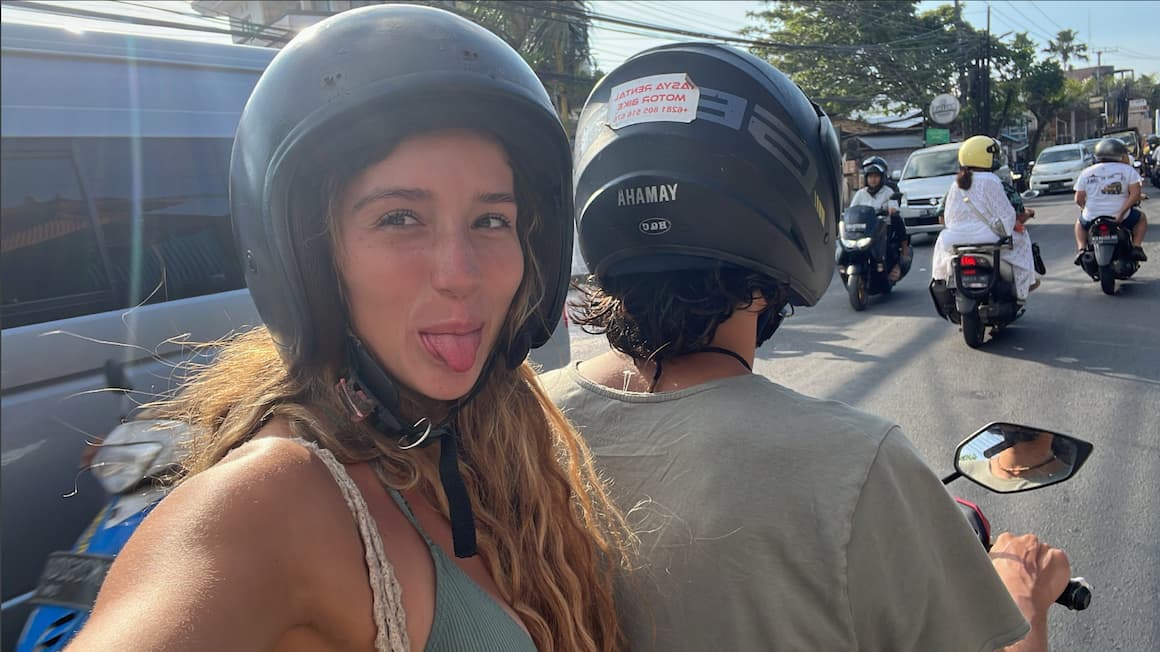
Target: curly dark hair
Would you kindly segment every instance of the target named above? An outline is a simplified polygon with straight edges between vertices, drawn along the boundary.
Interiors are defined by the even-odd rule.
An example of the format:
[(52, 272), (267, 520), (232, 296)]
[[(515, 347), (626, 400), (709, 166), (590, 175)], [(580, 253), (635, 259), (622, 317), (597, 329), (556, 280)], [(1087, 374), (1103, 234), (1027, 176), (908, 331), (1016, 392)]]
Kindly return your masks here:
[[(789, 299), (784, 284), (763, 274), (722, 262), (710, 269), (616, 275), (596, 281), (590, 286), (577, 286), (582, 298), (570, 305), (572, 319), (589, 334), (604, 334), (612, 348), (640, 360), (662, 361), (701, 350), (710, 345), (720, 324), (733, 315), (735, 311), (748, 309), (759, 296), (768, 304), (763, 314), (780, 312)], [(769, 336), (758, 334), (759, 343)]]

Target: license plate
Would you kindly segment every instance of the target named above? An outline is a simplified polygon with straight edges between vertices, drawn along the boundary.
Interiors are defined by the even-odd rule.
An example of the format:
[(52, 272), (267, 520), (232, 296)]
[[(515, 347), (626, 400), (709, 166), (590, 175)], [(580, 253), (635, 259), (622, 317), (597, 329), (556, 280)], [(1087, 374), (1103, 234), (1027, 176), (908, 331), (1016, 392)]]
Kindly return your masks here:
[(54, 605), (87, 612), (91, 610), (113, 558), (109, 556), (57, 552), (50, 554), (38, 585), (30, 602), (37, 604)]
[(1098, 244), (1110, 243), (1114, 243), (1118, 241), (1118, 236), (1112, 235), (1110, 236), (1092, 236), (1091, 239), (1093, 243)]

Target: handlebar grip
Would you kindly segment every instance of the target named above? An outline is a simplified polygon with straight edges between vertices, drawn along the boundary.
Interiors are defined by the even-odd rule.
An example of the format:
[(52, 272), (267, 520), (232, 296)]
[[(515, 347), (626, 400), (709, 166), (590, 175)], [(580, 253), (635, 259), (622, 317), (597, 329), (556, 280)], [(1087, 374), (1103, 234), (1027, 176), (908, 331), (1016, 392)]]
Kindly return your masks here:
[(1084, 577), (1077, 577), (1071, 579), (1063, 593), (1055, 602), (1068, 608), (1068, 609), (1077, 611), (1086, 609), (1090, 604), (1093, 589), (1090, 583)]

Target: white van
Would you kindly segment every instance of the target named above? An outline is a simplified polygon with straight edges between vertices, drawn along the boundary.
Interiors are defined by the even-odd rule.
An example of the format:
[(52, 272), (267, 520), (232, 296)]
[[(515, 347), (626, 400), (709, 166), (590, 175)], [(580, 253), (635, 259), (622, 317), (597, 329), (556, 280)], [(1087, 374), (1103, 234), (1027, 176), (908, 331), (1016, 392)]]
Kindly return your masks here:
[(234, 248), (228, 205), (228, 172), (233, 135), (245, 100), (275, 51), (264, 48), (87, 31), (5, 22), (0, 37), (0, 152), (3, 161), (0, 197), (0, 320), (3, 356), (0, 372), (3, 528), (2, 539), (3, 640), (15, 642), (27, 613), (27, 601), (49, 551), (68, 549), (107, 498), (89, 473), (77, 473), (88, 439), (102, 436), (117, 424), (126, 406), (119, 394), (103, 391), (121, 375), (137, 392), (137, 401), (171, 388), (171, 369), (189, 353), (178, 341), (213, 342), (234, 330), (259, 323)]

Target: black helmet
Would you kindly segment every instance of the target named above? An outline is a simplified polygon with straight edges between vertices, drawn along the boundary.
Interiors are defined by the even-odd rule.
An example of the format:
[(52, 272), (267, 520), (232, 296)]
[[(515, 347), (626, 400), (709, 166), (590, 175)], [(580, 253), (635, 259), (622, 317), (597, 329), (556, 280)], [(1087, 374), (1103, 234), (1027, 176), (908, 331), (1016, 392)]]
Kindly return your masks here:
[(1102, 161), (1120, 162), (1128, 152), (1128, 150), (1124, 142), (1116, 138), (1104, 138), (1097, 143), (1094, 149), (1094, 153), (1097, 160)]
[(1146, 137), (1146, 142), (1150, 148), (1155, 148), (1160, 146), (1160, 136), (1153, 134)]
[[(230, 196), (235, 235), (246, 266), (246, 281), (258, 311), (288, 363), (315, 361), (320, 347), (311, 315), (336, 308), (336, 283), (327, 268), (328, 248), (302, 244), (320, 231), (324, 209), (301, 194), (318, 195), (329, 161), (340, 160), (372, 142), (389, 142), (423, 129), (446, 127), (477, 128), (497, 135), (530, 180), (541, 226), (531, 239), (540, 267), (543, 297), (533, 297), (539, 309), (524, 327), (508, 355), (518, 363), (530, 347), (545, 344), (562, 313), (569, 277), (572, 242), (569, 143), (557, 114), (541, 82), (517, 52), (485, 28), (441, 9), (408, 5), (379, 5), (343, 12), (305, 30), (278, 53), (259, 80), (241, 116), (232, 154)], [(303, 210), (304, 202), (316, 210)]]
[(886, 179), (887, 167), (885, 161), (880, 157), (875, 156), (867, 159), (862, 162), (862, 172), (864, 182), (869, 186), (869, 177), (872, 173), (880, 175), (879, 184), (875, 187), (880, 187), (885, 184)]
[(837, 136), (827, 116), (784, 74), (757, 57), (726, 46), (704, 43), (662, 45), (635, 55), (607, 75), (594, 87), (580, 118), (575, 149), (577, 225), (581, 252), (590, 271), (600, 277), (632, 272), (697, 268), (723, 261), (754, 270), (787, 284), (792, 303), (813, 306), (831, 282), (834, 264), (832, 237), (840, 210), (840, 159)]
[(873, 171), (877, 171), (885, 178), (888, 173), (888, 164), (886, 160), (879, 156), (872, 156), (862, 161), (861, 166), (864, 175), (866, 175)]

